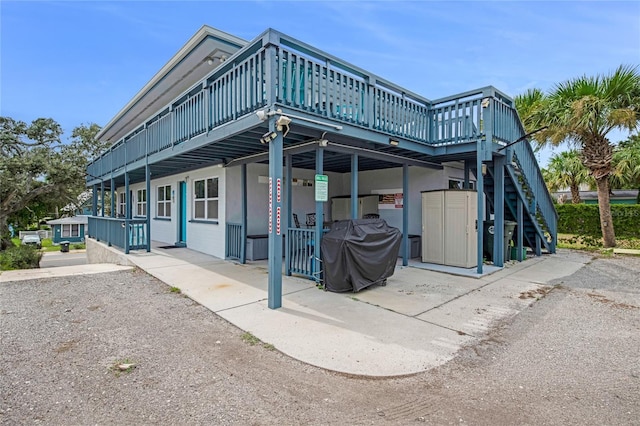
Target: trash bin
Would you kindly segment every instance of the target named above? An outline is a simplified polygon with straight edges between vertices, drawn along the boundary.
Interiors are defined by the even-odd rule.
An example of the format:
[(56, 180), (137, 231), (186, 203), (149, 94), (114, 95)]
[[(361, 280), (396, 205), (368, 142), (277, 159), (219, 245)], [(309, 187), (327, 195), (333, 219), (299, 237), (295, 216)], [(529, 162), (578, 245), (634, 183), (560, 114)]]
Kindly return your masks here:
[[(484, 221), (483, 248), (483, 253), (485, 258), (489, 260), (493, 260), (494, 229), (494, 221)], [(517, 222), (504, 220), (504, 261), (511, 260), (510, 242), (513, 236)]]
[(69, 248), (70, 242), (68, 241), (64, 241), (60, 242), (61, 249), (59, 250), (63, 253), (67, 253), (69, 252)]

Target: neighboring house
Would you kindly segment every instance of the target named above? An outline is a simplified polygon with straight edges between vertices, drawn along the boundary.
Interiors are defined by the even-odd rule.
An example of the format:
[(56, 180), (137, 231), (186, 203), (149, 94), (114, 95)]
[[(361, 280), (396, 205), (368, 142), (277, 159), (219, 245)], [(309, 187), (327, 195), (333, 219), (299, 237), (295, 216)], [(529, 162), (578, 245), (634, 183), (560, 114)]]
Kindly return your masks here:
[[(423, 248), (431, 250), (435, 229), (423, 229), (422, 218), (429, 210), (445, 214), (430, 204), (423, 209), (422, 192), (453, 188), (480, 188), (484, 194), (471, 206), (475, 225), (455, 230), (445, 238), (476, 241), (471, 246), (475, 268), (482, 273), (483, 261), (483, 222), (492, 216), (496, 223), (493, 263), (501, 267), (504, 260), (503, 221), (514, 220), (521, 224), (516, 233), (516, 246), (555, 252), (557, 216), (529, 143), (512, 143), (525, 134), (512, 99), (491, 86), (435, 100), (428, 99), (271, 28), (249, 42), (204, 25), (96, 136), (113, 145), (87, 167), (87, 185), (102, 196), (93, 198), (93, 216), (89, 218), (89, 236), (108, 244), (128, 250), (150, 250), (151, 239), (163, 244), (183, 246), (219, 257), (247, 260), (247, 243), (267, 238), (269, 263), (269, 307), (279, 307), (283, 245), (285, 254), (285, 271), (317, 279), (323, 227), (332, 220), (332, 198), (350, 196), (352, 217), (375, 213), (403, 232), (403, 247), (409, 247), (409, 234), (421, 235)], [(361, 211), (363, 196), (379, 195), (378, 212)], [(105, 191), (111, 191), (111, 217), (98, 216)], [(408, 263), (409, 250), (403, 250), (403, 265)]]
[(52, 241), (54, 244), (58, 244), (62, 241), (67, 241), (73, 243), (80, 242), (84, 242), (88, 220), (87, 216), (75, 216), (73, 217), (69, 217), (47, 221), (47, 224), (52, 226)]

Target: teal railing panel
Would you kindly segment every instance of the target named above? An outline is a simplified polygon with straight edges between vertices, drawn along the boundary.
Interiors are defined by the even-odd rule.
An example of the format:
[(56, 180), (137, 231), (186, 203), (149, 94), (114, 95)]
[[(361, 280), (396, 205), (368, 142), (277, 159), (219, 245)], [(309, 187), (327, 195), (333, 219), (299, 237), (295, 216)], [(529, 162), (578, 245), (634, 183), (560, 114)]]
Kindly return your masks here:
[(287, 270), (294, 274), (301, 275), (310, 278), (316, 278), (318, 274), (314, 272), (314, 265), (315, 229), (289, 228), (287, 237), (289, 242), (289, 264)]
[(189, 97), (173, 109), (174, 134), (172, 140), (175, 144), (183, 142), (207, 131), (206, 115), (205, 94), (205, 90), (201, 90)]
[(431, 144), (438, 145), (451, 145), (481, 139), (484, 135), (484, 109), (482, 105), (483, 93), (479, 91), (473, 94), (464, 94), (457, 98), (449, 98), (445, 100), (434, 104), (429, 112), (430, 132), (428, 139)]
[(243, 234), (242, 229), (242, 225), (238, 223), (226, 223), (226, 244), (225, 257), (231, 259), (235, 259), (240, 260), (241, 258), (242, 238)]
[(146, 249), (148, 234), (146, 219), (126, 219), (106, 217), (88, 216), (88, 235), (94, 239), (122, 249), (127, 253), (131, 250), (135, 250)]

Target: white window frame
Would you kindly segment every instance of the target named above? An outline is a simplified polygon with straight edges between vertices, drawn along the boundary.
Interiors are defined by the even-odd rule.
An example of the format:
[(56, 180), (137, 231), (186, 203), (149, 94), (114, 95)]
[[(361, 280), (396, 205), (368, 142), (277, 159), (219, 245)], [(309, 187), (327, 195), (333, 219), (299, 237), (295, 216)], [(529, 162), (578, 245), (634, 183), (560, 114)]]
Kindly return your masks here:
[(80, 237), (80, 225), (78, 224), (61, 224), (61, 237), (66, 238)]
[(126, 217), (126, 192), (123, 190), (122, 192), (118, 192), (118, 208), (117, 212), (120, 217)]
[(146, 217), (147, 207), (147, 198), (146, 189), (138, 189), (136, 193), (137, 194), (136, 201), (136, 216), (141, 217)]
[[(219, 177), (209, 177), (202, 179), (195, 179), (193, 182), (193, 209), (192, 216), (193, 220), (212, 221), (217, 222), (219, 217)], [(204, 182), (204, 187), (202, 192), (198, 195), (199, 189), (198, 187), (200, 182)], [(213, 192), (213, 187), (210, 186), (215, 184), (215, 192)], [(215, 209), (211, 208), (215, 204)]]
[(160, 218), (171, 218), (172, 195), (171, 193), (172, 189), (171, 185), (162, 185), (157, 187), (156, 193), (157, 197), (156, 206), (156, 216)]
[[(451, 189), (463, 189), (464, 185), (464, 179), (456, 178), (449, 178), (448, 181), (448, 188)], [(471, 190), (475, 189), (476, 185), (475, 181), (470, 180), (469, 182)], [(456, 182), (459, 186), (456, 188), (452, 188), (452, 182)]]

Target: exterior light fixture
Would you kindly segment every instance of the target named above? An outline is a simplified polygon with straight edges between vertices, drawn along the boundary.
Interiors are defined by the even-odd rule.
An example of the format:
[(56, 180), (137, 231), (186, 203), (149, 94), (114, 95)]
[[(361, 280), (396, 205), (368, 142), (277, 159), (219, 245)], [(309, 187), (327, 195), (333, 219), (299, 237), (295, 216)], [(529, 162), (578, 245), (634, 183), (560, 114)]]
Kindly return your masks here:
[(273, 140), (277, 137), (277, 133), (275, 131), (271, 131), (266, 133), (261, 137), (260, 142), (263, 144), (267, 144)]
[(481, 169), (481, 171), (482, 175), (486, 175), (487, 173), (487, 165), (483, 163)]
[(390, 139), (389, 142), (389, 144), (393, 146), (397, 146), (399, 145), (399, 141), (398, 141), (394, 139)]

